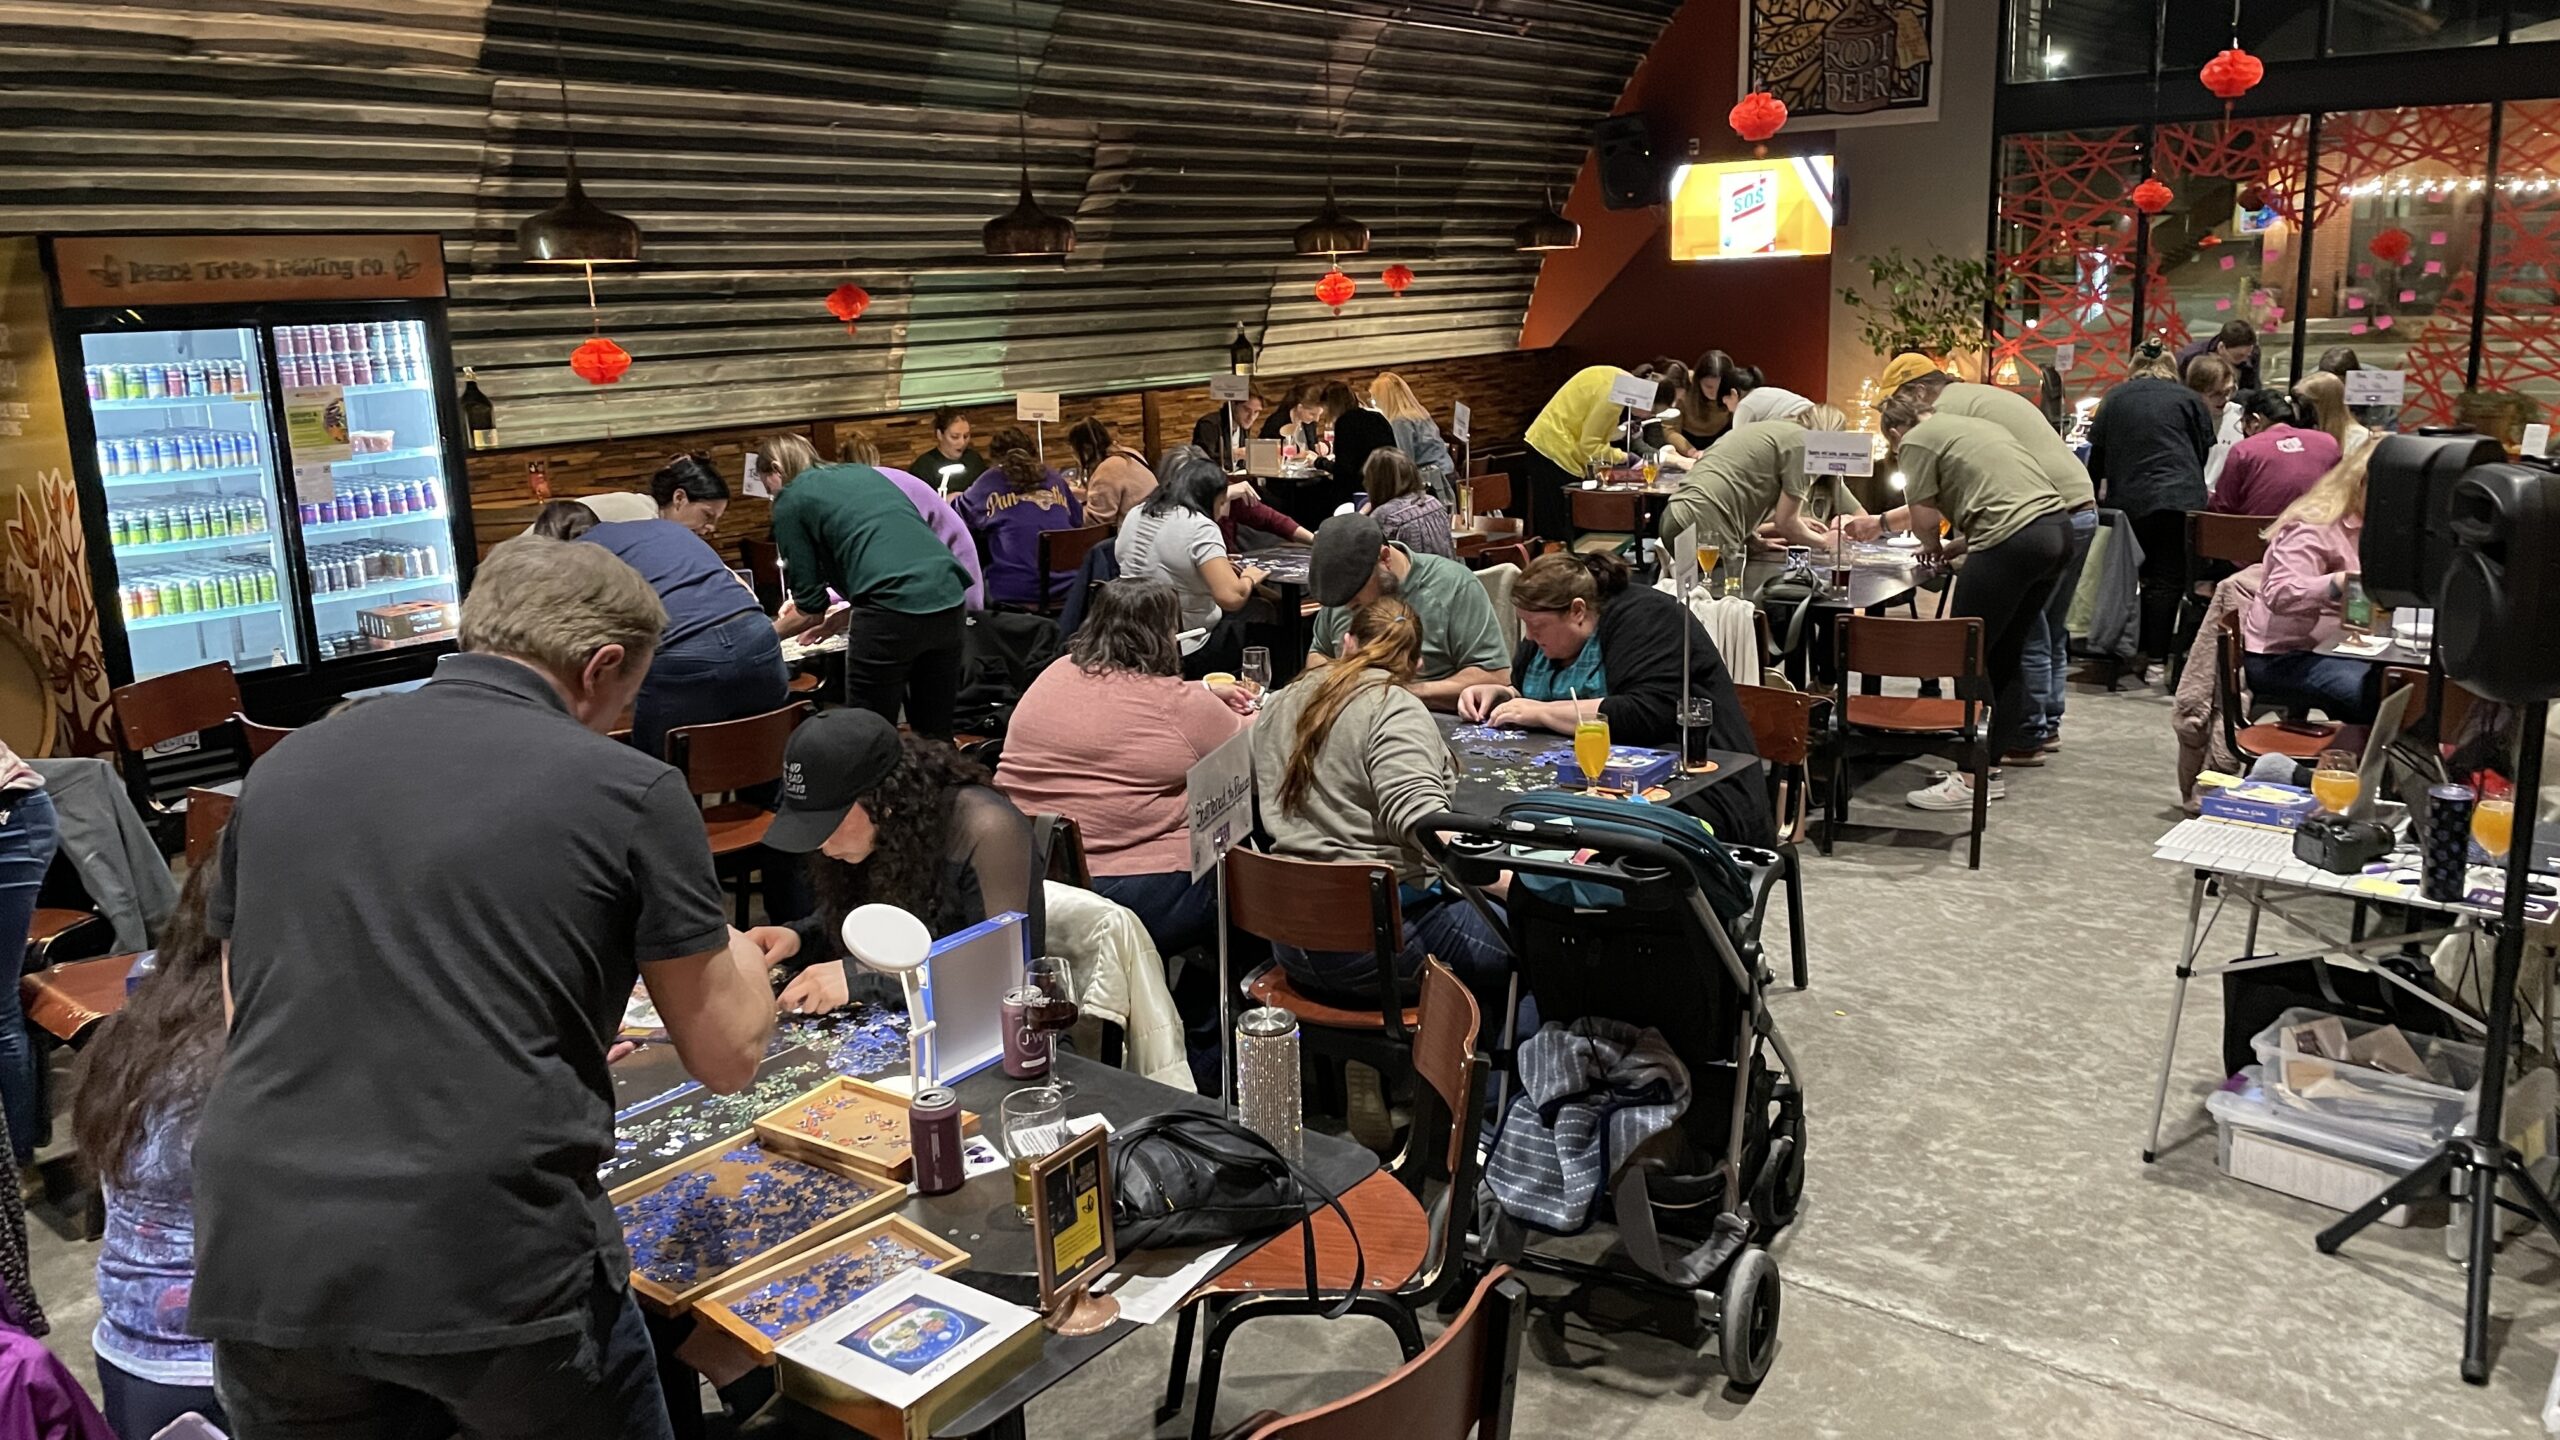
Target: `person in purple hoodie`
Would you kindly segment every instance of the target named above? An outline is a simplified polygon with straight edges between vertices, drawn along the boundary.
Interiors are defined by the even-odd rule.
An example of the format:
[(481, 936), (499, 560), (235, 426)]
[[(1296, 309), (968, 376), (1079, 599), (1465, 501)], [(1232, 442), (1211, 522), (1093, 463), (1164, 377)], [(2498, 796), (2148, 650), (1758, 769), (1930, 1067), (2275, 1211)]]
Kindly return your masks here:
[(1034, 607), (1044, 598), (1063, 598), (1077, 578), (1067, 571), (1043, 576), (1039, 556), (1039, 534), (1083, 526), (1084, 508), (1059, 474), (1043, 465), (1031, 436), (1016, 426), (997, 433), (991, 447), (993, 462), (955, 503), (960, 513), (983, 545), (987, 559), (988, 597), (995, 605)]

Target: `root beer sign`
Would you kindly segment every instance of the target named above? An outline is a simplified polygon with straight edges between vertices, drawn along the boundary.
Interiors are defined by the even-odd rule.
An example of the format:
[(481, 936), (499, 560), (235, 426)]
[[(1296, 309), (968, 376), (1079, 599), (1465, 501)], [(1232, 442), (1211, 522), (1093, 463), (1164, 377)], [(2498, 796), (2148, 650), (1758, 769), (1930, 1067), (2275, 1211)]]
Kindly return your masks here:
[(57, 237), (51, 242), (55, 270), (64, 305), (69, 308), (161, 306), (441, 298), (447, 293), (440, 238), (432, 234), (238, 234)]
[(1764, 88), (1787, 106), (1790, 126), (1801, 130), (1936, 119), (1940, 10), (1946, 0), (1744, 0), (1740, 93)]

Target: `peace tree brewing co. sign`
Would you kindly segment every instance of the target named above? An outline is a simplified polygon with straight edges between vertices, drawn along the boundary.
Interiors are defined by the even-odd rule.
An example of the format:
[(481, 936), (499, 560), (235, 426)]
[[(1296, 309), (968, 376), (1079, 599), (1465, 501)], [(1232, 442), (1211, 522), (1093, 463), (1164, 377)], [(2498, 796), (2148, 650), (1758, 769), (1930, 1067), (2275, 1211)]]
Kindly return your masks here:
[(1767, 89), (1788, 107), (1790, 128), (1819, 129), (1936, 119), (1941, 0), (1745, 0), (1741, 8), (1743, 69), (1740, 90)]

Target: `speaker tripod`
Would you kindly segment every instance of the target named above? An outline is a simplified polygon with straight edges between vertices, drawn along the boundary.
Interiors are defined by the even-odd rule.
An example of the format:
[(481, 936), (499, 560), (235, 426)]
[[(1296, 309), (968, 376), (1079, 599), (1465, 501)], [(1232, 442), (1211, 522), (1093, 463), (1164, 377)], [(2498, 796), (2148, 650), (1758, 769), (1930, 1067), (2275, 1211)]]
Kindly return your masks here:
[(2450, 1139), (2363, 1206), (2318, 1234), (2315, 1245), (2322, 1254), (2332, 1254), (2394, 1207), (2429, 1198), (2457, 1171), (2465, 1177), (2471, 1224), (2461, 1376), (2470, 1384), (2486, 1384), (2490, 1370), (2489, 1319), (2501, 1181), (2513, 1187), (2534, 1219), (2560, 1240), (2560, 1212), (2503, 1136), (2509, 1050), (2516, 1023), (2515, 989), (2520, 971), (2532, 853), (2533, 816), (2543, 757), (2547, 702), (2523, 706), (2516, 791), (2517, 808), (2490, 982), (2482, 1091), (2473, 1135)]

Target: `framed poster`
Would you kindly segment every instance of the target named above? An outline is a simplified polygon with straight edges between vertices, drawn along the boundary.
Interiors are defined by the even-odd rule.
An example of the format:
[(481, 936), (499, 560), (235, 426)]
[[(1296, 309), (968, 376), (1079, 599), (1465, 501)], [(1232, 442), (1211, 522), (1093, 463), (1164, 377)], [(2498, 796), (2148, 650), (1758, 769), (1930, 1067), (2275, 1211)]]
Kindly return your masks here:
[(1789, 108), (1789, 129), (1827, 129), (1936, 120), (1945, 0), (1742, 0), (1739, 93), (1766, 88)]
[(1070, 1335), (1094, 1333), (1117, 1317), (1117, 1305), (1106, 1297), (1091, 1297), (1086, 1288), (1117, 1262), (1109, 1156), (1110, 1128), (1097, 1124), (1031, 1164), (1033, 1246), (1038, 1278), (1039, 1307), (1053, 1330)]

